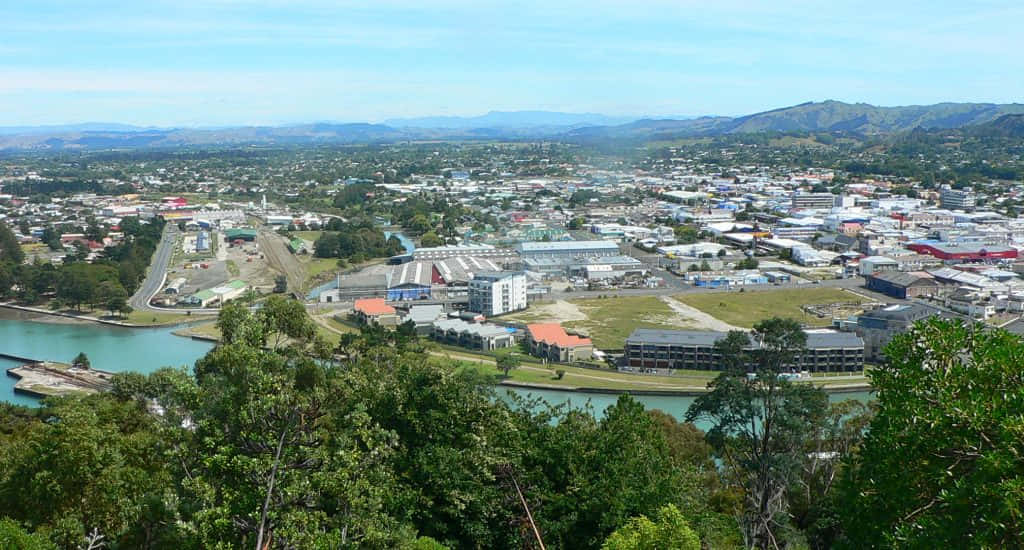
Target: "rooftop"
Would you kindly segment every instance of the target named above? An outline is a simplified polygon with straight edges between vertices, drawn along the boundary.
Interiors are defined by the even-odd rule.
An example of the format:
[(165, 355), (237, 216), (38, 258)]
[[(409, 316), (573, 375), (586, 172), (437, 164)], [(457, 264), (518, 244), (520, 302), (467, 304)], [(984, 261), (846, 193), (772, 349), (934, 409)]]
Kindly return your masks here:
[(533, 340), (564, 348), (588, 345), (592, 345), (591, 339), (568, 334), (559, 323), (536, 323), (527, 325), (527, 331)]
[(382, 315), (393, 314), (397, 311), (393, 307), (386, 304), (385, 298), (365, 298), (361, 299), (357, 299), (354, 304), (354, 310), (362, 313), (366, 315)]

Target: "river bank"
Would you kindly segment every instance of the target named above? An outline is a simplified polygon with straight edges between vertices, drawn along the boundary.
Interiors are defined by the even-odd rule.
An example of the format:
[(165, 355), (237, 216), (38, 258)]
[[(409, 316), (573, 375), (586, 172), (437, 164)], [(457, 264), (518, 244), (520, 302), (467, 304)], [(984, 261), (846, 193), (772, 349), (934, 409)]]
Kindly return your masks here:
[[(37, 307), (25, 306), (7, 302), (0, 302), (0, 319), (20, 319), (53, 324), (68, 324), (91, 323), (128, 328), (141, 328), (170, 327), (212, 319), (212, 316), (195, 316), (173, 313), (162, 313), (134, 312), (127, 318), (123, 320), (104, 318), (71, 311), (54, 311)], [(133, 318), (144, 319), (149, 317), (150, 321), (143, 323), (129, 322)]]

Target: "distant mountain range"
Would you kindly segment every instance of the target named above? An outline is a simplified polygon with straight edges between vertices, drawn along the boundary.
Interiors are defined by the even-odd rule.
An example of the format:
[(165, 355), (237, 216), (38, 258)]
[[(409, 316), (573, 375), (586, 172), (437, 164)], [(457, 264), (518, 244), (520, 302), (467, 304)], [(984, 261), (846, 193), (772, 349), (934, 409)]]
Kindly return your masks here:
[(880, 107), (862, 103), (852, 104), (835, 101), (814, 102), (738, 117), (708, 117), (635, 120), (590, 113), (577, 114), (541, 111), (493, 112), (477, 117), (437, 117), (394, 119), (381, 124), (359, 123), (317, 123), (275, 127), (261, 126), (197, 129), (145, 128), (119, 124), (94, 123), (32, 127), (0, 127), (0, 150), (54, 150), (177, 147), (199, 146), (348, 144), (435, 140), (514, 140), (542, 138), (584, 142), (607, 140), (644, 141), (687, 137), (766, 132), (842, 132), (865, 135), (902, 133), (917, 129), (961, 129), (970, 134), (1024, 138), (1024, 104), (950, 103), (922, 106)]
[(557, 128), (592, 126), (620, 125), (635, 121), (639, 117), (611, 116), (593, 113), (569, 113), (545, 111), (491, 111), (484, 115), (473, 117), (442, 116), (438, 117), (402, 118), (385, 120), (382, 124), (398, 128), (465, 129), (492, 128), (515, 128), (520, 129), (544, 127)]

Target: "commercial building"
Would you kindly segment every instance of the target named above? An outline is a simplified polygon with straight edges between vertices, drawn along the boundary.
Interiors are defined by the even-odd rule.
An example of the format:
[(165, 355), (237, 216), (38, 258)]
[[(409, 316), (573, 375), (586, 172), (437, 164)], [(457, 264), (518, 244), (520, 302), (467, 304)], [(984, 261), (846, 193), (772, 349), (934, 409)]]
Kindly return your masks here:
[(256, 240), (257, 236), (257, 232), (255, 229), (243, 228), (225, 230), (225, 237), (228, 242), (232, 242), (239, 240), (251, 242)]
[(868, 289), (901, 299), (911, 298), (926, 295), (936, 295), (940, 287), (939, 283), (931, 276), (926, 273), (907, 273), (892, 271), (880, 271), (868, 276), (866, 280)]
[(908, 330), (914, 323), (938, 314), (938, 310), (921, 304), (902, 304), (889, 306), (862, 313), (857, 319), (856, 334), (863, 339), (865, 358), (870, 361), (876, 361), (884, 359), (884, 349), (894, 336)]
[(411, 254), (401, 255), (391, 259), (394, 264), (395, 260), (402, 261), (430, 261), (451, 258), (471, 256), (481, 258), (488, 258), (498, 263), (514, 260), (516, 256), (515, 250), (504, 248), (498, 248), (491, 245), (479, 243), (448, 245), (438, 247), (416, 248)]
[(836, 196), (831, 193), (794, 193), (791, 198), (791, 208), (795, 210), (802, 209), (830, 209), (835, 206)]
[(1007, 259), (1014, 259), (1018, 257), (1017, 249), (1005, 246), (976, 243), (953, 244), (934, 242), (919, 242), (906, 245), (906, 248), (922, 254), (930, 255), (945, 261), (981, 261)]
[(435, 340), (471, 349), (486, 351), (511, 347), (515, 343), (513, 330), (491, 324), (470, 322), (460, 319), (444, 319), (435, 321), (432, 325), (431, 335)]
[(869, 256), (860, 259), (858, 264), (859, 274), (866, 277), (878, 273), (886, 271), (896, 271), (899, 267), (899, 263), (895, 260), (891, 258), (883, 256)]
[(540, 323), (527, 325), (526, 334), (528, 346), (532, 355), (554, 362), (572, 362), (591, 358), (594, 350), (591, 339), (569, 334), (558, 323)]
[[(706, 370), (721, 370), (721, 357), (715, 350), (715, 343), (726, 337), (727, 333), (711, 331), (681, 331), (646, 329), (636, 329), (626, 340), (625, 361), (631, 367)], [(863, 369), (864, 341), (855, 334), (829, 331), (807, 331), (806, 349), (797, 358), (791, 368), (813, 372), (829, 372), (856, 371)], [(747, 351), (755, 351), (760, 345), (751, 338)]]
[(957, 190), (950, 188), (946, 188), (941, 191), (940, 202), (942, 208), (956, 210), (972, 210), (976, 205), (976, 195), (972, 190), (968, 189)]
[(494, 316), (527, 308), (527, 280), (524, 272), (501, 271), (477, 273), (469, 282), (468, 289), (468, 310), (488, 316)]
[(196, 305), (203, 308), (215, 305), (222, 305), (230, 301), (242, 297), (249, 288), (245, 282), (237, 279), (216, 287), (198, 292), (186, 298), (183, 302), (190, 305)]
[(353, 312), (357, 319), (364, 324), (378, 324), (384, 326), (395, 326), (399, 323), (395, 308), (387, 304), (383, 298), (365, 298), (363, 299), (357, 299), (354, 303)]
[(594, 241), (572, 241), (550, 242), (522, 242), (517, 244), (515, 248), (519, 253), (521, 258), (568, 257), (611, 256), (621, 255), (617, 243), (604, 240)]
[(392, 269), (385, 277), (386, 294), (387, 300), (393, 301), (427, 299), (431, 297), (431, 287), (433, 279), (433, 266), (431, 262), (417, 261), (415, 262), (402, 264)]

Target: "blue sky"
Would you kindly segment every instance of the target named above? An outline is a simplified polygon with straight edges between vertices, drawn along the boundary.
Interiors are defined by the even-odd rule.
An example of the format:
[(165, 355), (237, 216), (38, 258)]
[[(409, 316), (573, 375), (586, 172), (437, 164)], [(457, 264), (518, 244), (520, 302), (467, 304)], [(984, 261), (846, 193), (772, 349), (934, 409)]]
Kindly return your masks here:
[(0, 3), (0, 126), (104, 121), (151, 125), (279, 124), (309, 121), (378, 121), (390, 117), (481, 114), (490, 110), (550, 110), (628, 115), (744, 114), (813, 100), (835, 99), (884, 105), (924, 104), (946, 101), (1024, 102), (1024, 2), (858, 1), (523, 0), (512, 2), (428, 0), (405, 1), (199, 0), (5, 0)]

